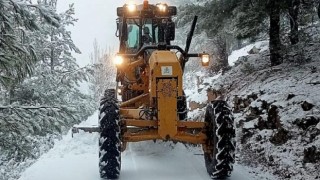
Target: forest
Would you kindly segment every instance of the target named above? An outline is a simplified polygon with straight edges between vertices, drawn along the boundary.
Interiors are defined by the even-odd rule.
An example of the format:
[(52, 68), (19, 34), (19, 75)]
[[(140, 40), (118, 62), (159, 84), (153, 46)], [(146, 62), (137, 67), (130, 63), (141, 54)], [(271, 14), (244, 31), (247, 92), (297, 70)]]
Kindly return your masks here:
[(37, 159), (47, 149), (53, 146), (53, 139), (58, 138), (74, 124), (86, 119), (95, 110), (95, 104), (92, 95), (82, 93), (79, 88), (79, 83), (86, 82), (93, 78), (93, 67), (79, 67), (72, 53), (82, 53), (73, 42), (71, 32), (67, 30), (67, 26), (73, 25), (78, 20), (74, 17), (75, 13), (72, 4), (67, 11), (58, 14), (56, 11), (56, 1), (50, 1), (44, 0), (34, 4), (28, 1), (0, 1), (0, 93), (0, 151), (1, 167), (6, 166), (7, 162), (16, 163), (22, 162), (29, 158)]
[(183, 27), (195, 15), (202, 17), (199, 23), (198, 30), (198, 34), (205, 33), (208, 39), (211, 43), (214, 50), (209, 50), (215, 54), (219, 65), (215, 65), (219, 71), (220, 67), (228, 66), (228, 55), (233, 50), (238, 49), (244, 45), (264, 39), (270, 39), (270, 65), (275, 66), (281, 64), (285, 55), (284, 51), (289, 48), (294, 46), (298, 46), (304, 43), (311, 41), (310, 36), (307, 31), (308, 27), (317, 24), (320, 16), (319, 7), (319, 2), (315, 0), (283, 0), (279, 1), (249, 0), (226, 0), (218, 1), (202, 1), (198, 4), (187, 4), (180, 7), (180, 13), (177, 18), (177, 27)]

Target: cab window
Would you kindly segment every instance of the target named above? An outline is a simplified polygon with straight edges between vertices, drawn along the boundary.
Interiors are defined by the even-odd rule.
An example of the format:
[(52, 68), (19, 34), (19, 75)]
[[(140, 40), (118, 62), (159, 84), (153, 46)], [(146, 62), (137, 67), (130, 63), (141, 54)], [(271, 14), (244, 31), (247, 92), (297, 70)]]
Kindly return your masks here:
[(127, 48), (132, 49), (137, 49), (139, 46), (140, 42), (139, 39), (140, 41), (139, 30), (139, 24), (138, 26), (139, 19), (128, 19), (127, 23), (128, 25), (128, 33)]
[[(144, 40), (147, 40), (147, 43), (158, 43), (158, 27), (156, 23), (153, 23), (152, 19), (145, 19), (143, 23), (142, 30), (143, 28), (143, 32), (142, 36)], [(143, 43), (145, 43), (144, 41)], [(145, 38), (146, 37), (148, 38)]]

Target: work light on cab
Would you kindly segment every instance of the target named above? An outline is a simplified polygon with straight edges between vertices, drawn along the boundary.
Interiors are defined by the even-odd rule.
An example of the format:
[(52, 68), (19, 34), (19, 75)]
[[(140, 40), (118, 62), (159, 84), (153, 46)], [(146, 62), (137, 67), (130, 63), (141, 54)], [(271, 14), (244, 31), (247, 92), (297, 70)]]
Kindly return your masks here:
[(166, 12), (168, 6), (166, 5), (168, 4), (163, 4), (159, 3), (161, 4), (157, 4), (157, 6), (160, 12)]
[(137, 5), (132, 2), (130, 2), (127, 4), (127, 8), (129, 12), (135, 12), (137, 9)]
[(201, 56), (202, 66), (209, 66), (210, 58), (209, 54), (202, 54)]
[(122, 56), (118, 55), (116, 55), (114, 59), (114, 64), (117, 66), (121, 65), (123, 62), (124, 61)]

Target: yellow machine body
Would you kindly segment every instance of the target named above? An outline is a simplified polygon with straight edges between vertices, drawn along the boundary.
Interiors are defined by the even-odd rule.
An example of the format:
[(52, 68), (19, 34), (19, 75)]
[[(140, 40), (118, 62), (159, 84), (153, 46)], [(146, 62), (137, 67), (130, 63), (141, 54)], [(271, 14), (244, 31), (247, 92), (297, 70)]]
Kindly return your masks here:
[[(143, 90), (144, 93), (120, 104), (120, 114), (122, 125), (122, 140), (123, 146), (122, 150), (125, 150), (126, 144), (128, 142), (135, 142), (149, 140), (169, 140), (179, 142), (184, 142), (196, 144), (201, 144), (205, 145), (206, 137), (204, 131), (205, 123), (197, 120), (180, 120), (177, 111), (177, 106), (178, 98), (183, 96), (183, 72), (179, 61), (175, 53), (171, 51), (167, 51), (155, 50), (151, 55), (148, 61), (148, 65), (145, 72), (141, 78), (144, 82), (144, 84), (134, 84), (130, 87), (133, 89)], [(143, 59), (133, 61), (127, 60), (122, 69), (127, 74), (128, 78), (133, 75), (132, 71), (141, 64), (139, 61), (143, 62)], [(155, 117), (151, 119), (141, 113), (147, 108), (155, 108), (157, 113)]]
[[(179, 142), (197, 144), (201, 144), (205, 153), (209, 153), (213, 152), (212, 143), (207, 137), (209, 124), (205, 124), (204, 119), (187, 119), (187, 107), (186, 98), (183, 89), (183, 74), (185, 66), (189, 58), (200, 57), (202, 61), (202, 66), (208, 66), (210, 58), (208, 54), (202, 53), (189, 53), (192, 37), (194, 33), (198, 16), (195, 16), (190, 29), (184, 49), (176, 45), (171, 45), (171, 41), (175, 40), (175, 25), (173, 18), (177, 13), (177, 8), (164, 3), (160, 3), (153, 5), (149, 4), (147, 0), (144, 0), (143, 4), (139, 5), (131, 4), (126, 4), (122, 7), (117, 7), (117, 30), (116, 34), (120, 41), (119, 53), (115, 57), (114, 62), (117, 68), (116, 79), (117, 85), (116, 90), (119, 102), (119, 113), (116, 120), (120, 120), (117, 128), (117, 137), (121, 144), (121, 151), (124, 151), (128, 142), (134, 142), (152, 140), (159, 140)], [(82, 130), (90, 132), (99, 131), (105, 132), (102, 127), (106, 126), (100, 124), (100, 127), (74, 127), (72, 132), (76, 133)], [(118, 132), (120, 126), (120, 135)]]
[(192, 37), (195, 31), (198, 16), (194, 16), (184, 49), (177, 45), (172, 44), (176, 34), (174, 18), (177, 14), (177, 6), (170, 6), (165, 3), (149, 4), (148, 0), (144, 0), (140, 5), (129, 3), (117, 8), (117, 27), (116, 36), (120, 39), (119, 50), (114, 59), (114, 63), (117, 69), (116, 77), (117, 89), (107, 89), (101, 101), (99, 121), (100, 138), (99, 143), (99, 169), (101, 178), (114, 179), (119, 178), (121, 166), (121, 152), (126, 149), (127, 143), (152, 140), (169, 141), (196, 144), (202, 145), (207, 172), (213, 178), (224, 178), (230, 175), (235, 158), (234, 153), (235, 148), (234, 143), (235, 132), (233, 128), (233, 117), (225, 101), (209, 102), (207, 108), (205, 117), (200, 119), (187, 119), (187, 98), (183, 89), (183, 73), (190, 58), (201, 58), (201, 66), (209, 66), (210, 55), (205, 53), (190, 53)]
[[(158, 133), (162, 139), (169, 139), (177, 135), (177, 124), (178, 120), (177, 107), (177, 100), (179, 96), (182, 96), (182, 70), (179, 62), (174, 52), (168, 51), (155, 51), (151, 56), (149, 61), (150, 69), (150, 78), (149, 82), (150, 92), (150, 97), (151, 105), (156, 105), (158, 114), (158, 118), (162, 120), (158, 124)], [(153, 104), (155, 99), (156, 99), (157, 104)]]

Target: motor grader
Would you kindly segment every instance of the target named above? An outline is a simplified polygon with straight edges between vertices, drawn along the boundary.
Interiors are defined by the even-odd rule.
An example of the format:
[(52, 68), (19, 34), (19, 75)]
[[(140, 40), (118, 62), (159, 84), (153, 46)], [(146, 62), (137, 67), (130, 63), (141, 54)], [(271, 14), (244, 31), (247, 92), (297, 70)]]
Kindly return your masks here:
[(114, 179), (119, 178), (121, 166), (121, 152), (126, 150), (127, 143), (151, 140), (158, 140), (197, 144), (202, 145), (207, 171), (212, 178), (221, 178), (228, 177), (233, 169), (235, 145), (234, 141), (235, 133), (232, 113), (226, 102), (222, 100), (216, 100), (208, 103), (204, 120), (187, 119), (187, 109), (186, 96), (183, 89), (183, 73), (188, 59), (196, 57), (200, 58), (203, 66), (209, 66), (209, 55), (204, 53), (189, 53), (190, 46), (197, 20), (197, 15), (193, 20), (190, 32), (184, 49), (171, 43), (175, 38), (175, 24), (172, 19), (177, 13), (177, 7), (164, 4), (151, 4), (146, 0), (141, 5), (127, 4), (117, 8), (117, 35), (120, 41), (119, 51), (114, 60), (117, 70), (116, 79), (117, 85), (115, 89), (107, 89), (100, 103), (99, 126), (100, 135), (99, 144), (99, 165), (101, 178)]

